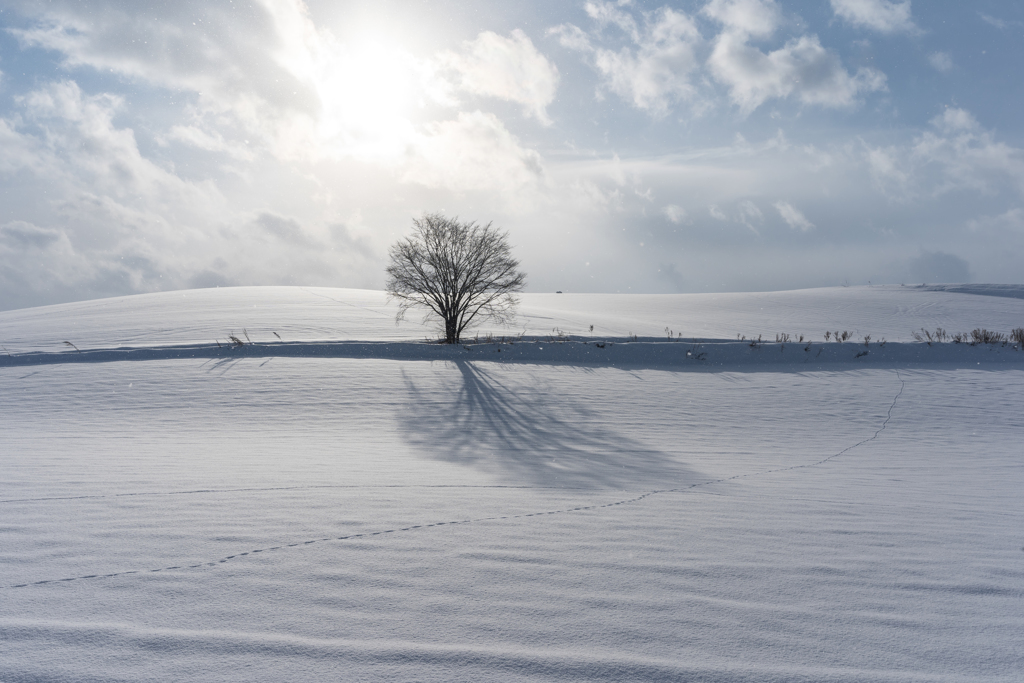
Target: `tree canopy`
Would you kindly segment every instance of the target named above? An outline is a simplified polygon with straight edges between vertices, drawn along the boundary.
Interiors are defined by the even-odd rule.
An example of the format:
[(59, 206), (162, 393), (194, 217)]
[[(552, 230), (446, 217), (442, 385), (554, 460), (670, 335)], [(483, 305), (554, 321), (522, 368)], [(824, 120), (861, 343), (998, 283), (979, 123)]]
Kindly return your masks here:
[(390, 264), (386, 270), (388, 277), (385, 289), (391, 298), (399, 301), (400, 309), (395, 319), (400, 321), (411, 308), (421, 308), (441, 319), (445, 343), (458, 343), (466, 329), (488, 320), (507, 325), (514, 319), (519, 297), (514, 296), (525, 286), (525, 274), (519, 270), (519, 261), (512, 257), (507, 233), (494, 228), (490, 222), (484, 226), (432, 213), (413, 220), (414, 234), (393, 245), (389, 250)]

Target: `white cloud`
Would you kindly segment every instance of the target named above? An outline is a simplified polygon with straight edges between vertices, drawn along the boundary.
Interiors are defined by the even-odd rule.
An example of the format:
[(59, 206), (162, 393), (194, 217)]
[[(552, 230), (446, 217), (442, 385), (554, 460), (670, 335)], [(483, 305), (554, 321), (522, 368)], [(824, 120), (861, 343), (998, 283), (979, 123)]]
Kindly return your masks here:
[(619, 2), (615, 3), (599, 0), (592, 0), (585, 3), (584, 8), (588, 15), (602, 26), (615, 25), (630, 36), (637, 43), (640, 39), (640, 31), (634, 18), (629, 14), (621, 10), (620, 7), (629, 6), (630, 2)]
[(1005, 30), (1014, 27), (1024, 27), (1024, 21), (1016, 20), (1007, 20), (992, 16), (981, 12), (977, 13), (984, 22), (1000, 30)]
[(774, 0), (711, 0), (702, 10), (703, 14), (723, 24), (727, 30), (735, 34), (752, 37), (767, 37), (773, 34), (779, 25), (780, 21), (780, 11)]
[(916, 32), (917, 28), (914, 23), (911, 16), (911, 0), (904, 0), (897, 2), (890, 0), (830, 0), (834, 14), (855, 26), (870, 29), (884, 33), (907, 32)]
[(198, 202), (206, 206), (218, 199), (218, 193), (209, 185), (188, 183), (143, 157), (138, 148), (133, 131), (115, 126), (113, 118), (123, 106), (121, 98), (109, 95), (86, 96), (74, 81), (65, 81), (50, 84), (15, 99), (24, 109), (26, 118), (44, 130), (44, 146), (35, 150), (36, 164), (45, 163), (47, 173), (85, 183), (91, 192), (103, 193), (110, 196), (157, 202), (169, 209)]
[(926, 196), (934, 197), (948, 193), (967, 191), (992, 195), (1007, 187), (1017, 194), (1024, 195), (1024, 150), (996, 140), (994, 133), (983, 128), (969, 111), (950, 107), (931, 121), (931, 130), (926, 130), (907, 145), (881, 148), (866, 147), (866, 157), (873, 177), (880, 188), (891, 197), (907, 201)]
[(969, 220), (967, 226), (972, 232), (985, 231), (1012, 231), (1024, 234), (1024, 210), (1020, 207), (1015, 207), (995, 216), (987, 215), (981, 216), (977, 218)]
[(548, 30), (548, 35), (552, 35), (557, 36), (559, 42), (562, 46), (572, 50), (584, 52), (590, 52), (594, 50), (588, 34), (577, 26), (570, 24), (564, 24), (552, 28)]
[(983, 21), (1000, 30), (1004, 30), (1008, 27), (1008, 23), (1004, 20), (992, 16), (981, 12), (977, 13)]
[(687, 213), (685, 209), (675, 204), (666, 205), (662, 210), (662, 212), (669, 221), (675, 224), (679, 224), (685, 222), (687, 219)]
[(728, 219), (724, 212), (716, 205), (709, 205), (708, 209), (709, 211), (709, 215), (713, 218), (720, 221), (727, 221)]
[(165, 138), (161, 138), (161, 143), (165, 144), (170, 140), (181, 142), (197, 149), (214, 152), (223, 152), (234, 158), (245, 161), (253, 161), (256, 155), (243, 144), (232, 143), (226, 140), (219, 132), (204, 130), (194, 125), (183, 126), (174, 124)]
[(934, 131), (926, 131), (916, 139), (910, 151), (912, 163), (920, 169), (938, 170), (943, 181), (933, 184), (935, 194), (956, 190), (974, 190), (989, 193), (996, 192), (998, 186), (1009, 181), (1019, 193), (1024, 194), (1024, 150), (996, 141), (994, 134), (984, 129), (970, 113), (960, 108), (949, 108), (931, 121)]
[[(326, 284), (336, 280), (339, 261), (357, 269), (376, 257), (350, 248), (344, 240), (314, 236), (289, 217), (252, 223), (245, 210), (232, 205), (211, 181), (188, 181), (142, 154), (133, 131), (114, 123), (126, 105), (120, 98), (107, 95), (86, 95), (73, 80), (48, 84), (15, 99), (19, 113), (8, 119), (0, 119), (0, 142), (7, 153), (0, 162), (1, 172), (19, 174), (20, 195), (7, 203), (20, 219), (0, 227), (0, 308), (206, 284), (316, 282)], [(340, 254), (329, 253), (336, 245), (346, 250)], [(259, 227), (265, 236), (261, 238), (251, 226)], [(257, 205), (268, 200), (259, 195)]]
[(40, 227), (26, 221), (16, 220), (0, 226), (0, 304), (4, 309), (43, 302), (34, 299), (32, 294), (57, 291), (65, 292), (96, 277), (97, 267), (88, 256), (76, 252), (66, 234), (61, 230)]
[(782, 200), (775, 202), (774, 206), (785, 221), (792, 229), (799, 230), (803, 232), (807, 232), (814, 229), (815, 225), (806, 218), (803, 213), (788, 202)]
[(742, 200), (738, 205), (737, 221), (745, 225), (758, 236), (760, 233), (755, 223), (759, 224), (763, 223), (764, 217), (762, 212), (751, 200)]
[(909, 178), (908, 172), (902, 168), (903, 151), (893, 146), (885, 148), (880, 147), (876, 148), (868, 147), (866, 151), (866, 159), (870, 173), (879, 189), (891, 196), (905, 194)]
[(980, 124), (970, 112), (964, 109), (954, 107), (945, 109), (942, 114), (935, 117), (930, 121), (931, 125), (945, 133), (952, 133), (977, 130), (980, 128)]
[(588, 13), (603, 24), (613, 24), (627, 33), (633, 45), (614, 50), (593, 46), (599, 35), (593, 40), (575, 25), (562, 25), (549, 32), (558, 36), (563, 46), (589, 53), (597, 70), (603, 76), (603, 86), (640, 109), (658, 117), (666, 115), (672, 102), (693, 100), (696, 92), (689, 75), (698, 67), (695, 48), (702, 40), (693, 20), (686, 15), (665, 7), (649, 17), (641, 30), (631, 17), (609, 3), (592, 3), (587, 4)]
[(928, 62), (933, 68), (942, 73), (949, 72), (954, 66), (952, 58), (948, 53), (942, 52), (933, 52), (928, 55)]
[(61, 231), (50, 228), (41, 228), (25, 221), (17, 220), (0, 226), (0, 242), (23, 247), (33, 247), (39, 249), (44, 249), (65, 237)]
[(462, 53), (444, 52), (438, 56), (438, 61), (444, 66), (457, 72), (461, 90), (474, 94), (494, 97), (522, 104), (526, 113), (546, 125), (551, 123), (545, 108), (554, 100), (559, 78), (557, 68), (539, 52), (525, 33), (516, 29), (508, 39), (489, 31), (482, 32), (475, 40), (466, 42)]
[(37, 19), (29, 28), (11, 30), (24, 45), (47, 48), (61, 53), (68, 67), (86, 66), (196, 95), (199, 110), (233, 116), (235, 126), (272, 137), (283, 120), (298, 112), (314, 118), (319, 104), (315, 84), (296, 66), (314, 64), (314, 53), (322, 53), (324, 36), (313, 28), (303, 4), (297, 0), (255, 3), (242, 13), (231, 6), (192, 2), (161, 3), (151, 7), (145, 12), (127, 12), (114, 3), (94, 2), (86, 5), (68, 0), (56, 0), (43, 7), (24, 2), (26, 13)]
[[(836, 108), (853, 106), (864, 93), (886, 89), (886, 76), (875, 69), (863, 67), (852, 73), (846, 70), (836, 54), (824, 48), (815, 34), (791, 39), (782, 47), (767, 53), (751, 44), (752, 40), (772, 37), (782, 24), (782, 13), (775, 0), (711, 0), (700, 10), (703, 15), (723, 25), (706, 64), (713, 76), (728, 88), (730, 99), (747, 115), (769, 100), (794, 97), (804, 104)], [(691, 17), (667, 7), (645, 16), (642, 26), (624, 7), (624, 3), (590, 1), (585, 5), (589, 16), (599, 24), (591, 35), (568, 23), (550, 30), (565, 47), (587, 53), (603, 78), (602, 87), (657, 117), (665, 116), (675, 102), (689, 102), (697, 112), (705, 110), (710, 103), (698, 100), (698, 50), (705, 42)], [(606, 39), (602, 29), (613, 26), (627, 35), (632, 44), (612, 50), (602, 46)]]
[[(70, 0), (56, 0), (42, 8), (25, 4), (38, 19), (30, 28), (14, 32), (24, 45), (59, 50), (68, 66), (88, 66), (168, 89), (182, 100), (187, 120), (156, 136), (159, 143), (175, 142), (252, 164), (264, 153), (288, 163), (355, 161), (388, 170), (398, 178), (425, 186), (472, 190), (520, 186), (538, 175), (541, 164), (538, 153), (523, 148), (496, 117), (478, 112), (456, 112), (434, 121), (418, 119), (420, 101), (429, 100), (450, 107), (458, 105), (451, 94), (460, 91), (520, 103), (528, 115), (550, 124), (546, 109), (555, 96), (559, 73), (521, 30), (506, 37), (485, 31), (458, 52), (446, 51), (430, 59), (417, 59), (398, 44), (369, 38), (345, 42), (315, 24), (302, 0), (260, 0), (241, 13), (227, 6), (189, 1), (159, 5), (145, 16), (121, 11), (113, 3), (96, 2), (85, 8)], [(513, 174), (506, 183), (495, 178), (501, 169)]]
[(862, 67), (855, 75), (847, 72), (836, 55), (824, 49), (816, 36), (804, 36), (789, 41), (781, 48), (766, 54), (747, 43), (746, 35), (726, 30), (719, 36), (708, 63), (714, 76), (729, 87), (731, 100), (745, 113), (750, 113), (769, 99), (787, 97), (794, 94), (802, 103), (833, 107), (847, 107), (856, 103), (860, 94), (886, 89), (886, 77), (876, 70)]
[(476, 111), (471, 113), (461, 112), (456, 120), (431, 123), (426, 128), (426, 132), (417, 142), (404, 166), (402, 179), (428, 187), (456, 190), (498, 190), (508, 193), (521, 192), (525, 187), (535, 186), (543, 177), (542, 159), (536, 152), (522, 147), (516, 137), (509, 132), (498, 118), (492, 114)]

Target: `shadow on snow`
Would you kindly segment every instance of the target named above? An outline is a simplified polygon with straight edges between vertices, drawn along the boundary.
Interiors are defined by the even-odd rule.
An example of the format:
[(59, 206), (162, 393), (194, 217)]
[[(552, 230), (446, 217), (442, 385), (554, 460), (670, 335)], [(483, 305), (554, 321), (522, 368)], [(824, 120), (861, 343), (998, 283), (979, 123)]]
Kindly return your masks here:
[(403, 434), (409, 442), (433, 458), (483, 469), (514, 483), (565, 488), (662, 488), (691, 482), (694, 473), (670, 455), (614, 431), (578, 399), (552, 393), (538, 387), (511, 387), (495, 372), (500, 366), (457, 360), (451, 363), (459, 370), (460, 385), (449, 392), (450, 400), (436, 398), (421, 391), (403, 369), (403, 375), (412, 402), (400, 420)]

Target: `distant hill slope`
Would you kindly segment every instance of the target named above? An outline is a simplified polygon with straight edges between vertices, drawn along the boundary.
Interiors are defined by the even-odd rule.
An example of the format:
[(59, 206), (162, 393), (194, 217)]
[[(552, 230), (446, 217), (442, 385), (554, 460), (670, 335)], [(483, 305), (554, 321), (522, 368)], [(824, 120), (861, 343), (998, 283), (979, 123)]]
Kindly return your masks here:
[[(480, 330), (481, 334), (544, 336), (561, 332), (575, 337), (622, 338), (632, 334), (652, 338), (666, 338), (669, 331), (684, 338), (736, 340), (737, 335), (773, 340), (779, 332), (821, 341), (826, 331), (849, 330), (857, 341), (868, 334), (875, 340), (909, 341), (914, 329), (942, 327), (950, 332), (967, 331), (979, 327), (1005, 332), (1024, 325), (1024, 303), (1009, 285), (954, 285), (922, 287), (883, 286), (832, 288), (760, 293), (646, 295), (642, 294), (523, 294), (517, 328)], [(382, 291), (303, 287), (240, 287), (155, 293), (0, 312), (0, 345), (10, 353), (66, 349), (65, 340), (81, 349), (98, 348), (225, 343), (230, 333), (254, 342), (341, 341), (413, 341), (435, 336), (436, 332), (417, 315), (397, 326), (394, 319), (395, 310)], [(995, 296), (963, 296), (986, 292), (1003, 292)]]
[(1004, 297), (1024, 299), (1024, 285), (1014, 284), (936, 284), (934, 285), (920, 285), (913, 288), (928, 291), (934, 291)]

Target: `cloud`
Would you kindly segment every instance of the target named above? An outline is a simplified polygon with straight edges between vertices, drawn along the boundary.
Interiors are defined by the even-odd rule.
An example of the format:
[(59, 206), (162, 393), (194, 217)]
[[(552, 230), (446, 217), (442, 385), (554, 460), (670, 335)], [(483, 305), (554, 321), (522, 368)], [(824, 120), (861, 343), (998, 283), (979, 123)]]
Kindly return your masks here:
[(886, 76), (877, 70), (862, 67), (854, 75), (847, 72), (836, 55), (824, 49), (816, 36), (804, 36), (789, 41), (782, 47), (767, 54), (747, 43), (748, 34), (725, 30), (716, 40), (709, 62), (710, 68), (716, 79), (728, 86), (731, 100), (745, 113), (749, 114), (769, 99), (784, 98), (794, 95), (803, 103), (833, 108), (853, 106), (861, 94), (886, 89)]
[(326, 36), (314, 28), (302, 3), (294, 0), (250, 4), (243, 12), (230, 4), (215, 4), (190, 1), (154, 4), (144, 12), (127, 12), (116, 2), (93, 2), (86, 5), (70, 0), (56, 0), (43, 6), (29, 2), (18, 3), (20, 11), (34, 20), (28, 28), (10, 29), (24, 46), (40, 47), (61, 53), (65, 67), (88, 67), (143, 81), (178, 92), (194, 93), (199, 111), (233, 118), (231, 123), (252, 135), (258, 133), (272, 141), (271, 146), (285, 144), (289, 119), (300, 113), (313, 120), (321, 104), (314, 76), (317, 58), (325, 56)]
[(993, 133), (982, 128), (970, 112), (963, 109), (950, 107), (931, 121), (933, 130), (926, 131), (915, 140), (910, 150), (910, 165), (919, 173), (936, 172), (940, 180), (932, 183), (934, 195), (952, 191), (973, 190), (993, 194), (1002, 185), (1008, 182), (1019, 194), (1024, 194), (1024, 150), (996, 140)]
[(942, 73), (949, 72), (954, 66), (952, 58), (948, 53), (942, 52), (934, 52), (928, 55), (928, 62), (933, 68)]
[(680, 292), (686, 291), (687, 279), (678, 269), (674, 264), (668, 263), (662, 263), (659, 267), (657, 271), (659, 278), (665, 280), (672, 287), (673, 291)]
[(994, 133), (982, 127), (969, 111), (951, 106), (930, 121), (930, 127), (905, 144), (882, 147), (864, 146), (864, 154), (871, 175), (877, 187), (891, 198), (905, 203), (925, 198), (935, 198), (952, 193), (967, 193), (970, 198), (982, 196), (993, 197), (1006, 190), (1018, 197), (1024, 196), (1024, 149), (997, 140)]
[(557, 36), (563, 46), (588, 53), (596, 70), (601, 74), (603, 87), (641, 109), (656, 117), (665, 116), (673, 102), (692, 100), (697, 95), (689, 75), (699, 66), (694, 50), (702, 39), (692, 19), (684, 14), (665, 7), (650, 15), (641, 27), (629, 16), (608, 2), (589, 2), (586, 6), (589, 15), (602, 25), (613, 24), (627, 34), (632, 45), (615, 50), (595, 46), (594, 42), (600, 40), (600, 34), (590, 37), (575, 25), (561, 25), (548, 32)]
[(223, 152), (236, 159), (244, 161), (253, 161), (257, 156), (244, 144), (230, 143), (218, 131), (207, 131), (193, 125), (175, 125), (170, 128), (170, 132), (159, 141), (166, 145), (170, 141), (177, 141), (201, 150), (213, 152)]
[(780, 24), (780, 10), (774, 0), (711, 0), (700, 12), (724, 25), (727, 31), (740, 36), (749, 37), (767, 37), (772, 35)]
[(318, 238), (294, 220), (268, 210), (253, 212), (231, 204), (211, 181), (189, 181), (143, 155), (132, 130), (114, 123), (126, 106), (123, 99), (109, 95), (86, 95), (74, 80), (46, 84), (15, 99), (17, 114), (0, 120), (0, 142), (7, 152), (0, 162), (0, 173), (18, 178), (19, 196), (8, 196), (7, 205), (20, 219), (0, 227), (0, 308), (186, 287), (198, 283), (334, 283), (342, 263), (357, 271), (375, 255), (349, 250), (344, 254), (328, 254), (337, 243)]
[(585, 12), (603, 28), (608, 25), (615, 25), (630, 36), (636, 42), (640, 41), (640, 32), (634, 17), (618, 8), (631, 4), (627, 1), (614, 3), (600, 0), (590, 0), (584, 4)]
[(751, 200), (742, 200), (738, 205), (737, 221), (746, 226), (757, 235), (761, 234), (755, 224), (763, 223), (764, 217), (762, 212)]
[(685, 222), (687, 219), (687, 213), (685, 209), (675, 204), (666, 205), (662, 210), (662, 212), (669, 221), (673, 223), (678, 224)]
[[(434, 120), (417, 114), (418, 104), (427, 100), (448, 109), (459, 105), (452, 93), (463, 92), (520, 103), (528, 115), (549, 124), (546, 107), (554, 100), (559, 72), (520, 30), (507, 37), (485, 31), (458, 52), (447, 51), (428, 59), (417, 59), (397, 45), (370, 40), (344, 42), (314, 23), (302, 0), (267, 0), (252, 3), (245, 11), (190, 0), (156, 6), (144, 16), (121, 11), (117, 3), (96, 1), (86, 9), (71, 0), (55, 0), (44, 7), (23, 2), (22, 12), (35, 18), (30, 27), (13, 31), (23, 45), (58, 50), (69, 67), (88, 67), (170, 90), (189, 120), (157, 135), (157, 143), (180, 145), (229, 157), (231, 161), (251, 164), (268, 155), (287, 164), (354, 161), (385, 169), (401, 180), (428, 186), (459, 190), (518, 186), (542, 167), (539, 155), (521, 145), (496, 117), (475, 112), (433, 112)], [(508, 183), (496, 178), (500, 168), (514, 174)], [(442, 152), (440, 148), (449, 142), (457, 147)], [(434, 166), (443, 158), (447, 169)]]
[(815, 225), (806, 218), (803, 213), (793, 206), (788, 202), (779, 200), (773, 205), (777, 210), (785, 222), (793, 229), (807, 232), (814, 229)]
[(1024, 21), (1016, 20), (1006, 20), (999, 18), (980, 12), (978, 12), (978, 16), (986, 23), (1000, 30), (1005, 30), (1011, 27), (1019, 27), (1024, 26)]
[(489, 31), (482, 32), (475, 40), (466, 42), (461, 53), (445, 51), (436, 58), (442, 66), (455, 71), (459, 79), (458, 87), (472, 94), (495, 97), (522, 104), (526, 113), (546, 125), (552, 123), (545, 109), (554, 100), (559, 78), (558, 69), (539, 52), (523, 31), (515, 29), (508, 39)]
[(539, 154), (520, 145), (518, 138), (508, 131), (501, 121), (492, 113), (474, 112), (460, 112), (456, 120), (431, 123), (426, 126), (426, 132), (418, 141), (404, 165), (402, 180), (430, 187), (460, 191), (471, 190), (499, 190), (512, 194), (537, 184), (544, 176), (542, 161)]
[(285, 243), (310, 246), (314, 243), (298, 221), (293, 218), (281, 216), (269, 211), (260, 212), (253, 222), (254, 226), (264, 231), (268, 234)]
[(124, 106), (121, 98), (107, 94), (92, 96), (85, 95), (75, 81), (62, 81), (48, 84), (15, 99), (22, 108), (25, 121), (39, 126), (44, 133), (39, 138), (21, 133), (16, 147), (34, 146), (32, 163), (35, 171), (47, 174), (53, 179), (61, 178), (94, 192), (129, 201), (143, 199), (162, 207), (172, 216), (179, 207), (194, 205), (208, 206), (218, 201), (219, 195), (212, 185), (189, 183), (142, 156), (132, 130), (116, 127), (112, 120)]
[(42, 228), (25, 221), (16, 220), (0, 226), (0, 242), (17, 247), (26, 247), (38, 249), (44, 249), (60, 240), (65, 235), (56, 229)]
[(74, 291), (76, 287), (96, 277), (96, 266), (90, 259), (75, 251), (66, 234), (62, 231), (52, 228), (41, 227), (27, 221), (17, 220), (0, 226), (0, 310), (48, 303), (52, 297), (66, 297)]
[(911, 17), (911, 0), (904, 0), (897, 2), (890, 0), (830, 0), (833, 11), (835, 15), (857, 27), (870, 29), (883, 33), (914, 32), (918, 30)]
[(879, 147), (875, 148), (867, 147), (865, 155), (870, 173), (879, 189), (891, 196), (906, 194), (909, 178), (909, 169), (904, 169), (904, 158), (903, 151), (894, 146), (885, 148)]
[(589, 35), (579, 27), (571, 24), (565, 24), (548, 29), (548, 35), (556, 36), (563, 47), (573, 50), (584, 52), (592, 52), (594, 48), (591, 42)]
[(721, 221), (727, 221), (728, 219), (725, 213), (716, 205), (711, 205), (708, 207), (709, 215), (715, 219)]
[[(825, 49), (816, 35), (805, 35), (788, 40), (782, 47), (766, 53), (750, 42), (774, 36), (782, 24), (782, 13), (775, 0), (711, 0), (699, 12), (722, 26), (705, 65), (713, 77), (728, 88), (730, 100), (748, 115), (768, 100), (795, 97), (804, 104), (833, 108), (854, 106), (864, 94), (886, 89), (886, 76), (877, 70), (864, 66), (851, 74), (834, 52)], [(587, 14), (599, 25), (591, 34), (570, 23), (549, 30), (564, 47), (586, 53), (602, 78), (601, 86), (656, 117), (664, 117), (676, 102), (690, 102), (696, 112), (706, 110), (710, 104), (706, 98), (698, 99), (700, 60), (698, 51), (706, 44), (692, 17), (667, 7), (643, 16), (642, 23), (623, 8), (629, 3), (587, 2)], [(629, 44), (617, 49), (605, 48), (607, 27), (613, 27), (627, 36)]]
[(932, 283), (965, 283), (970, 282), (970, 269), (967, 261), (955, 255), (943, 252), (931, 252), (925, 251), (908, 263), (909, 274), (913, 282)]
[(998, 215), (986, 215), (975, 218), (968, 221), (967, 226), (972, 232), (987, 231), (991, 230), (1024, 233), (1024, 210), (1020, 207), (1014, 207)]

